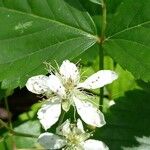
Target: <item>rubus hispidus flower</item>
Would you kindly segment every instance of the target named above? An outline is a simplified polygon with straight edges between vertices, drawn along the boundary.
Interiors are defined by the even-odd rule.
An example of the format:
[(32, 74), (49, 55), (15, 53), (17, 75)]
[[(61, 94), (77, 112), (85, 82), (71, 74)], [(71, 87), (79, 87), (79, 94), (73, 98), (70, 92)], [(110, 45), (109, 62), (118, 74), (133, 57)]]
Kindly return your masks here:
[(51, 71), (49, 76), (42, 75), (34, 76), (28, 79), (26, 86), (28, 90), (36, 94), (42, 94), (46, 96), (47, 100), (38, 112), (38, 117), (45, 130), (49, 128), (58, 121), (59, 117), (61, 113), (61, 108), (66, 111), (68, 111), (71, 105), (75, 108), (80, 116), (84, 122), (88, 124), (96, 127), (100, 127), (104, 125), (105, 121), (104, 116), (101, 111), (90, 102), (88, 101), (89, 97), (84, 90), (85, 89), (94, 89), (99, 88), (111, 83), (118, 78), (118, 76), (115, 72), (108, 70), (103, 70), (99, 71), (92, 75), (83, 82), (80, 82), (80, 74), (78, 69), (76, 65), (68, 60), (64, 60), (58, 71), (52, 72)]
[(39, 136), (38, 141), (44, 148), (49, 149), (53, 149), (53, 150), (57, 149), (70, 150), (109, 150), (109, 149), (102, 141), (91, 139), (89, 139), (91, 135), (91, 133), (85, 132), (81, 121), (79, 118), (77, 121), (77, 124), (71, 124), (69, 120), (66, 120), (61, 126), (56, 129), (56, 134), (51, 133), (47, 132), (43, 133)]

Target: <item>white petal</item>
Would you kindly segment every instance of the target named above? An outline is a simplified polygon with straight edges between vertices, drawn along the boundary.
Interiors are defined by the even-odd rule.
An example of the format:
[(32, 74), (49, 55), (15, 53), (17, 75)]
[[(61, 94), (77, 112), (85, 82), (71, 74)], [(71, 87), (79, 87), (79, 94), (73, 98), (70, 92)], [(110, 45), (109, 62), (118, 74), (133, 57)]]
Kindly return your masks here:
[(86, 141), (85, 141), (83, 145), (84, 150), (109, 150), (109, 148), (101, 141), (90, 139)]
[(33, 93), (38, 94), (42, 94), (48, 91), (49, 90), (50, 90), (47, 84), (48, 77), (43, 75), (37, 75), (39, 76), (34, 76), (28, 79), (27, 83), (26, 84), (27, 89)]
[(58, 135), (67, 136), (69, 133), (70, 135), (71, 130), (70, 129), (70, 121), (67, 119), (61, 126), (57, 127), (56, 132)]
[(50, 75), (48, 81), (48, 85), (49, 87), (53, 92), (61, 97), (65, 97), (66, 95), (65, 89), (60, 80), (57, 76), (53, 75)]
[(77, 66), (73, 63), (72, 63), (68, 60), (64, 60), (66, 61), (63, 61), (62, 65), (60, 67), (60, 73), (61, 75), (66, 81), (69, 80), (69, 79), (75, 83), (77, 83), (79, 81), (80, 77), (80, 76)]
[(81, 130), (82, 133), (85, 133), (83, 125), (81, 120), (79, 118), (77, 121), (77, 128)]
[(59, 100), (57, 100), (53, 102), (49, 101), (41, 107), (41, 110), (40, 108), (37, 114), (38, 116), (38, 120), (39, 118), (40, 122), (45, 130), (47, 130), (49, 128), (58, 121), (59, 117), (61, 113), (61, 104)]
[(62, 138), (56, 135), (55, 135), (52, 133), (44, 132), (46, 133), (41, 134), (38, 139), (38, 141), (44, 148), (49, 149), (53, 149), (51, 150), (58, 149), (59, 149), (65, 146), (66, 144), (66, 143), (65, 139)]
[(92, 103), (79, 100), (79, 99), (75, 97), (73, 98), (77, 109), (77, 111), (80, 116), (84, 122), (92, 126), (99, 127), (101, 127), (106, 124), (103, 113), (95, 107), (94, 107)]
[(78, 88), (90, 89), (94, 89), (98, 88), (103, 87), (103, 86), (111, 83), (118, 78), (118, 76), (115, 72), (108, 70), (103, 70), (99, 71), (96, 73), (92, 75), (88, 78), (82, 83), (79, 83)]

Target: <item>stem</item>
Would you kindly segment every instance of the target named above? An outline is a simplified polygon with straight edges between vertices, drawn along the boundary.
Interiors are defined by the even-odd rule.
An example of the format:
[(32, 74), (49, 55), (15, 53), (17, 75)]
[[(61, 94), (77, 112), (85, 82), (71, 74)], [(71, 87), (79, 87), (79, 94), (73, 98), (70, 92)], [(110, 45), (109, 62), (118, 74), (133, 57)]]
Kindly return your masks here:
[(101, 45), (105, 39), (105, 35), (106, 25), (106, 19), (107, 13), (105, 0), (102, 0), (103, 4), (102, 2), (102, 23), (101, 36)]
[(74, 106), (74, 122), (78, 122), (76, 120), (76, 108)]
[(18, 132), (15, 131), (8, 127), (6, 123), (0, 119), (0, 124), (4, 127), (12, 134), (16, 136), (30, 137), (34, 138), (38, 138), (38, 136), (36, 135), (29, 134)]
[[(104, 69), (104, 54), (103, 49), (101, 44), (100, 43), (99, 50), (99, 54), (100, 62), (99, 60), (100, 65), (99, 63), (99, 69), (102, 70)], [(101, 111), (102, 109), (102, 107), (101, 107), (103, 104), (104, 91), (104, 87), (101, 87), (100, 90), (100, 98), (99, 107)]]
[(66, 112), (63, 110), (62, 109), (62, 113), (58, 123), (58, 126), (60, 126), (63, 122), (65, 115)]
[[(8, 102), (7, 97), (4, 98), (6, 110), (9, 112), (10, 112)], [(11, 116), (7, 116), (10, 118), (8, 118), (9, 126), (12, 130), (13, 128), (11, 120)]]
[[(6, 95), (4, 99), (6, 109), (9, 114), (10, 112), (7, 96)], [(11, 115), (8, 115), (8, 123), (11, 130), (13, 130), (12, 122), (11, 119)], [(13, 150), (17, 149), (16, 148), (16, 144), (13, 136), (11, 136), (10, 140), (11, 138), (11, 142), (13, 146)]]
[[(100, 38), (101, 36), (100, 40), (99, 51), (99, 60), (100, 58), (99, 63), (99, 69), (102, 70), (104, 69), (104, 53), (103, 46), (102, 46), (105, 39), (105, 35), (106, 25), (106, 14), (107, 16), (106, 9), (106, 5), (105, 0), (102, 0), (102, 6), (101, 4), (102, 8), (102, 22), (101, 33)], [(100, 88), (100, 100), (99, 105), (101, 111), (102, 109), (102, 107), (101, 107), (103, 104), (104, 88), (102, 88), (104, 87)]]

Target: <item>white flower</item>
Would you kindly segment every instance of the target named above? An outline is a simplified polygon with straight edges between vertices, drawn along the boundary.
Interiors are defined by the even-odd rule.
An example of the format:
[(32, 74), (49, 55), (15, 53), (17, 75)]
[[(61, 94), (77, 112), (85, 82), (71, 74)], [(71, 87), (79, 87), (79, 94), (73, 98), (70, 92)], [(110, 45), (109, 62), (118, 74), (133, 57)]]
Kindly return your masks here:
[(115, 72), (108, 70), (103, 70), (99, 71), (88, 78), (83, 82), (80, 82), (80, 76), (79, 71), (76, 65), (68, 60), (65, 60), (60, 67), (58, 72), (53, 73), (49, 76), (40, 75), (29, 78), (26, 84), (27, 89), (32, 92), (38, 94), (44, 94), (48, 99), (48, 103), (45, 103), (42, 107), (38, 112), (38, 117), (45, 130), (46, 130), (51, 127), (54, 123), (56, 123), (59, 118), (61, 110), (61, 106), (66, 111), (68, 111), (71, 105), (75, 106), (77, 110), (78, 113), (84, 122), (88, 124), (96, 127), (100, 127), (104, 125), (105, 123), (104, 116), (92, 103), (88, 102), (89, 96), (85, 94), (82, 89), (94, 89), (99, 88), (107, 84), (111, 83), (118, 78), (117, 74)]
[(80, 119), (77, 120), (77, 125), (73, 124), (70, 124), (70, 121), (68, 120), (65, 121), (61, 126), (57, 128), (56, 133), (56, 135), (52, 133), (47, 133), (49, 132), (44, 133), (39, 136), (38, 141), (44, 148), (49, 149), (59, 149), (61, 148), (65, 150), (109, 150), (109, 149), (103, 142), (98, 140), (90, 139), (88, 138), (92, 135), (90, 133), (86, 133), (84, 130), (82, 123)]

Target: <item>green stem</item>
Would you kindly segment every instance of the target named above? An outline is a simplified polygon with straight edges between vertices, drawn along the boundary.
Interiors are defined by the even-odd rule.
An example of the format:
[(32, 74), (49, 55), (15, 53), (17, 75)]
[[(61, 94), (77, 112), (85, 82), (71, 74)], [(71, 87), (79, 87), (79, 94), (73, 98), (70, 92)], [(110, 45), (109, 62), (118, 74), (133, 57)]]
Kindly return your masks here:
[(102, 2), (102, 22), (101, 35), (101, 42), (102, 44), (105, 39), (105, 34), (106, 26), (107, 22), (106, 21), (107, 13), (105, 0), (102, 0), (103, 4)]
[[(99, 60), (100, 58), (99, 65), (99, 69), (102, 70), (104, 69), (104, 54), (103, 49), (101, 44), (100, 43), (99, 50)], [(101, 111), (102, 109), (102, 107), (101, 107), (103, 104), (104, 91), (104, 87), (101, 87), (100, 90), (100, 98), (99, 107)]]
[(77, 122), (76, 117), (76, 108), (74, 106), (74, 122)]
[(58, 126), (60, 126), (63, 122), (66, 112), (63, 110), (62, 109), (62, 113), (58, 123)]
[[(106, 9), (106, 5), (105, 0), (102, 0), (102, 6), (101, 4), (102, 8), (102, 22), (101, 33), (100, 38), (99, 53), (99, 60), (100, 58), (99, 65), (99, 69), (102, 70), (104, 69), (104, 53), (103, 46), (102, 46), (105, 39), (106, 22), (106, 15), (107, 15), (106, 11), (107, 13)], [(103, 104), (104, 90), (103, 86), (101, 89), (100, 87), (100, 100), (99, 105), (101, 111), (102, 109), (102, 107), (101, 107)]]
[(38, 138), (38, 136), (36, 135), (29, 134), (18, 132), (15, 131), (8, 127), (6, 123), (0, 119), (0, 124), (4, 127), (12, 134), (16, 136), (30, 137), (34, 138)]

